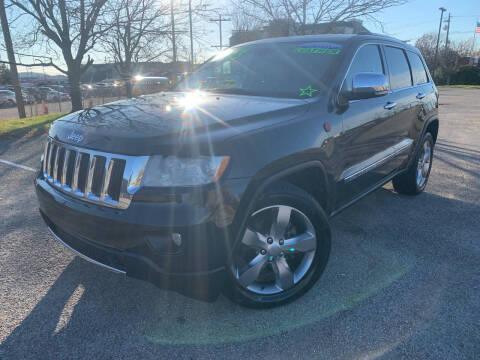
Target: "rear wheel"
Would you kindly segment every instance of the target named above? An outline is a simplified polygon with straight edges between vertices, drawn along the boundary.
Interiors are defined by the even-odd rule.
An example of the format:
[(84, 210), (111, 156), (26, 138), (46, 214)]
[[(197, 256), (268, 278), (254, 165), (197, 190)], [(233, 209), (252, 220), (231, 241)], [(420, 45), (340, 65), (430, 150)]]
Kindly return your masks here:
[(416, 152), (415, 157), (407, 172), (404, 173), (395, 177), (392, 182), (394, 188), (398, 193), (410, 195), (416, 195), (421, 193), (426, 187), (430, 173), (433, 157), (434, 142), (433, 137), (428, 131), (422, 138), (421, 145)]
[(263, 307), (279, 305), (291, 301), (304, 293), (312, 286), (322, 273), (326, 264), (330, 250), (330, 230), (326, 216), (319, 204), (307, 192), (287, 183), (282, 183), (267, 191), (249, 217), (241, 239), (234, 249), (230, 265), (230, 281), (227, 294), (235, 301), (244, 305), (254, 307)]

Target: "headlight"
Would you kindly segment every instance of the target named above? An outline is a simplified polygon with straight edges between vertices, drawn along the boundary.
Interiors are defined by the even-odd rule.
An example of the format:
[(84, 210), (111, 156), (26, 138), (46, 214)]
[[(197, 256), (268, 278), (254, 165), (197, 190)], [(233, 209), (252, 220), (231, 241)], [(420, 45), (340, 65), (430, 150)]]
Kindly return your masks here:
[(166, 157), (158, 156), (154, 156), (149, 159), (142, 181), (143, 186), (152, 187), (192, 186), (208, 184), (217, 181), (221, 176), (225, 170), (229, 161), (229, 157), (212, 157), (182, 158), (172, 156)]

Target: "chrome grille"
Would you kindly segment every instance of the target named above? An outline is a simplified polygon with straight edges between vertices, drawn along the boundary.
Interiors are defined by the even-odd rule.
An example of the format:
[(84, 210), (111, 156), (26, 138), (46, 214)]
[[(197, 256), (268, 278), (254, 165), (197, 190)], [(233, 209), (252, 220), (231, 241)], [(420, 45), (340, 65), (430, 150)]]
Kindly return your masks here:
[(44, 151), (42, 169), (46, 181), (56, 188), (74, 197), (87, 201), (115, 208), (126, 209), (129, 205), (134, 193), (139, 189), (144, 169), (148, 160), (148, 156), (129, 156), (106, 153), (77, 147), (48, 138)]

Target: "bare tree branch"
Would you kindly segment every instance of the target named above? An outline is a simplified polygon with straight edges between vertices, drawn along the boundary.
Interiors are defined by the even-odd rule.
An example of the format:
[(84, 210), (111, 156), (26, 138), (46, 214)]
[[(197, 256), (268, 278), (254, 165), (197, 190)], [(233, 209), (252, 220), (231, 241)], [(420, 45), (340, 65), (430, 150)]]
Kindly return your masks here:
[(240, 13), (243, 17), (240, 23), (239, 29), (252, 26), (246, 24), (247, 22), (258, 28), (259, 22), (265, 25), (273, 21), (286, 21), (293, 30), (294, 34), (305, 34), (305, 25), (310, 24), (317, 24), (323, 22), (346, 21), (358, 18), (371, 18), (380, 11), (390, 7), (401, 5), (409, 0), (233, 0), (236, 13)]
[(11, 4), (15, 6), (24, 14), (30, 16), (34, 23), (34, 31), (30, 33), (32, 43), (36, 42), (40, 34), (46, 41), (46, 45), (50, 47), (54, 44), (57, 49), (61, 52), (66, 66), (66, 70), (53, 63), (50, 64), (59, 71), (67, 75), (70, 83), (70, 93), (72, 101), (72, 112), (82, 108), (82, 99), (79, 85), (81, 76), (94, 61), (89, 56), (84, 64), (84, 59), (87, 53), (94, 48), (100, 37), (111, 28), (111, 25), (102, 23), (98, 21), (104, 16), (106, 0), (78, 0), (74, 1), (64, 0), (10, 0)]
[(132, 93), (131, 80), (134, 64), (140, 61), (152, 61), (150, 60), (156, 58), (164, 51), (161, 51), (162, 45), (165, 45), (165, 35), (169, 28), (168, 20), (169, 18), (169, 9), (165, 6), (159, 6), (155, 0), (112, 0), (107, 4), (109, 20), (113, 27), (111, 31), (102, 38), (102, 45), (116, 64), (116, 68), (122, 78), (126, 81), (127, 97), (131, 97)]

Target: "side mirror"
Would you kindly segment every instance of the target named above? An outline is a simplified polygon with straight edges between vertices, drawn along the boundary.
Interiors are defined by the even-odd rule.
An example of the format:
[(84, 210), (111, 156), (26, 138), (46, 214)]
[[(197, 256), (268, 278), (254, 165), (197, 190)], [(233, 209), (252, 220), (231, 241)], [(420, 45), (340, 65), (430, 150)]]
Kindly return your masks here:
[(385, 75), (380, 73), (362, 72), (354, 75), (352, 83), (352, 91), (348, 95), (349, 100), (363, 99), (381, 96), (386, 95), (388, 91), (388, 83), (387, 79)]

